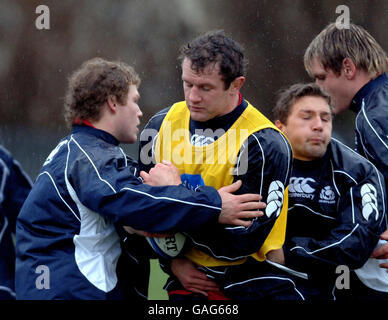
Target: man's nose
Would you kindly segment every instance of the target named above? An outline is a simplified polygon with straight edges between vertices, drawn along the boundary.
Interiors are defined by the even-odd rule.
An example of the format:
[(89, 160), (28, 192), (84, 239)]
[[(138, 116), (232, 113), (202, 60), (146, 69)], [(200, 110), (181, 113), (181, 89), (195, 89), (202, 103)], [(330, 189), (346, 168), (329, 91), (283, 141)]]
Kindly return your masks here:
[(313, 130), (322, 130), (323, 128), (323, 123), (321, 118), (319, 117), (315, 117), (313, 121), (312, 126)]
[(198, 91), (198, 87), (197, 89), (194, 85), (190, 90), (189, 95), (189, 100), (192, 102), (197, 102), (201, 101), (201, 97)]
[(141, 110), (139, 106), (137, 114), (138, 118), (140, 118), (144, 115), (143, 114)]

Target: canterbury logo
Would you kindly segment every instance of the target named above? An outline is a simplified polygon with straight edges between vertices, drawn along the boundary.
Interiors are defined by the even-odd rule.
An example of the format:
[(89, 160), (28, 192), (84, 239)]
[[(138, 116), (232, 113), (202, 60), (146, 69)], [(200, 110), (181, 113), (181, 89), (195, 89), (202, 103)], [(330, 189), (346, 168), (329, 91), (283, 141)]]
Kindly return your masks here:
[(374, 214), (375, 216), (375, 220), (377, 220), (379, 215), (377, 207), (377, 192), (375, 188), (372, 184), (367, 183), (362, 186), (360, 191), (362, 198), (362, 214), (365, 219), (368, 220), (369, 216)]
[(271, 183), (269, 187), (267, 202), (267, 206), (265, 212), (267, 216), (267, 217), (271, 217), (274, 213), (277, 216), (279, 216), (283, 204), (284, 194), (284, 186), (281, 181), (276, 180)]
[(289, 192), (292, 193), (312, 193), (316, 190), (307, 183), (310, 182), (315, 183), (315, 180), (311, 178), (298, 178), (292, 177), (290, 180), (289, 188)]
[(193, 134), (191, 138), (191, 144), (194, 146), (203, 146), (214, 143), (214, 141), (215, 141), (213, 137), (208, 137), (196, 134)]

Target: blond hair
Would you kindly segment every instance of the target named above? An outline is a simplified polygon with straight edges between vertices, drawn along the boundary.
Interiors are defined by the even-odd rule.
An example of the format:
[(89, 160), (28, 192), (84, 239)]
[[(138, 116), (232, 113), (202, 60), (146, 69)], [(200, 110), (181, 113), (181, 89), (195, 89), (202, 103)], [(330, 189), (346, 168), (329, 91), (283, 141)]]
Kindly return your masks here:
[(331, 23), (316, 36), (305, 51), (304, 60), (304, 65), (309, 75), (313, 77), (312, 70), (312, 60), (316, 57), (326, 70), (331, 70), (338, 75), (341, 73), (342, 63), (345, 58), (350, 58), (358, 69), (365, 70), (372, 79), (388, 70), (388, 58), (386, 53), (373, 37), (362, 27), (351, 23), (348, 29), (345, 28), (341, 29), (337, 28), (335, 23)]

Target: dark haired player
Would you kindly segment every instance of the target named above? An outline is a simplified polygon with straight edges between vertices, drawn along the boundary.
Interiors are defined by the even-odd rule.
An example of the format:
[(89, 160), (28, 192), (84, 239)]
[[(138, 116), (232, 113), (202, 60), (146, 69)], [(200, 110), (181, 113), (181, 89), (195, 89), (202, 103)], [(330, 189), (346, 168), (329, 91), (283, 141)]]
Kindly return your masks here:
[[(142, 164), (142, 169), (146, 171), (156, 163), (166, 160), (172, 161), (179, 169), (184, 183), (194, 189), (202, 185), (209, 185), (217, 188), (240, 179), (244, 182), (238, 193), (250, 192), (260, 194), (267, 207), (264, 216), (254, 220), (250, 227), (204, 227), (184, 234), (193, 242), (193, 248), (187, 253), (185, 259), (174, 259), (171, 263), (171, 270), (167, 264), (165, 270), (173, 273), (166, 287), (171, 299), (226, 299), (249, 299), (278, 298), (282, 296), (300, 297), (291, 281), (284, 274), (272, 277), (274, 268), (265, 261), (272, 250), (280, 248), (284, 242), (287, 208), (287, 188), (291, 169), (292, 153), (290, 146), (283, 134), (262, 114), (245, 99), (240, 92), (245, 80), (245, 70), (246, 62), (242, 47), (222, 31), (211, 31), (195, 39), (182, 47), (179, 58), (182, 69), (182, 78), (185, 101), (178, 102), (156, 114), (149, 122), (141, 135), (139, 160)], [(202, 285), (198, 286), (186, 278), (198, 278)], [(260, 291), (256, 289), (260, 281)]]
[(287, 233), (284, 249), (286, 267), (299, 271), (299, 277), (295, 277), (294, 281), (303, 295), (309, 300), (316, 299), (325, 300), (340, 299), (371, 300), (388, 299), (388, 274), (378, 266), (378, 260), (369, 258), (379, 239), (380, 233), (387, 228), (387, 202), (383, 176), (373, 164), (337, 140), (331, 138), (332, 126), (332, 109), (331, 98), (316, 84), (295, 84), (281, 93), (274, 110), (275, 123), (289, 139), (294, 151), (294, 161), (289, 190), (289, 212), (287, 224)]

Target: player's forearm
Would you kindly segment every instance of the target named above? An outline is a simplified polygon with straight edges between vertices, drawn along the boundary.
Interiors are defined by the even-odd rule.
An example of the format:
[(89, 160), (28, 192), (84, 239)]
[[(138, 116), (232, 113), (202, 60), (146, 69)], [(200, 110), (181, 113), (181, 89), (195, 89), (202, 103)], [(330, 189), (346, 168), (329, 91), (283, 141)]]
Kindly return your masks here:
[(262, 217), (257, 219), (249, 228), (239, 227), (228, 227), (224, 228), (220, 226), (215, 227), (210, 225), (203, 227), (198, 231), (188, 232), (186, 233), (194, 243), (195, 247), (211, 256), (218, 259), (230, 261), (231, 260), (237, 260), (250, 255), (260, 250), (272, 228), (276, 219), (270, 219)]
[(338, 265), (344, 265), (353, 270), (363, 266), (370, 256), (378, 240), (378, 235), (363, 227), (358, 224), (351, 226), (345, 226), (332, 230), (331, 234), (324, 239), (318, 240), (305, 237), (296, 237), (287, 242), (285, 246), (285, 265), (296, 270), (313, 274), (317, 274), (321, 272), (333, 272)]

